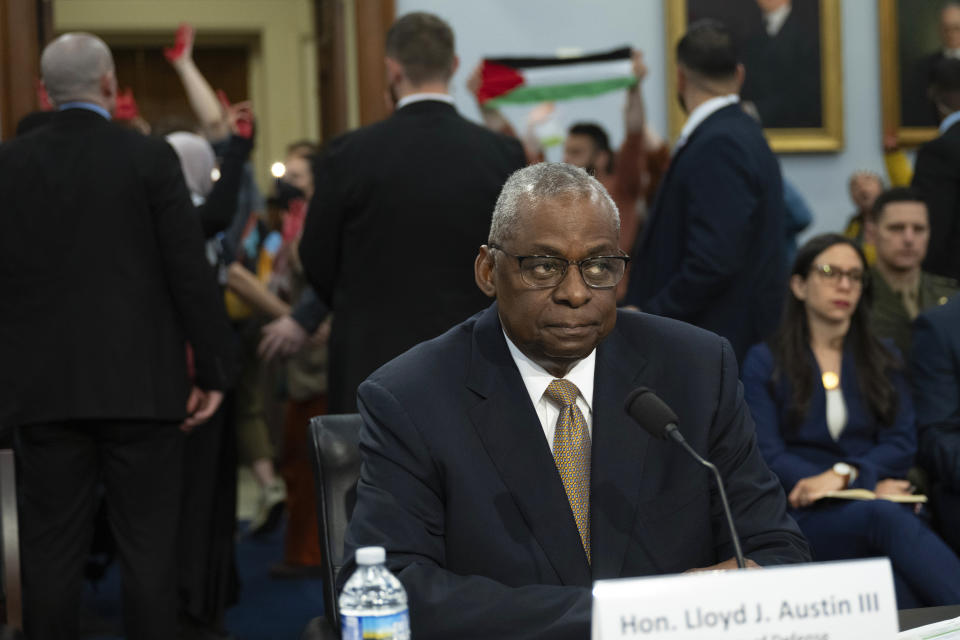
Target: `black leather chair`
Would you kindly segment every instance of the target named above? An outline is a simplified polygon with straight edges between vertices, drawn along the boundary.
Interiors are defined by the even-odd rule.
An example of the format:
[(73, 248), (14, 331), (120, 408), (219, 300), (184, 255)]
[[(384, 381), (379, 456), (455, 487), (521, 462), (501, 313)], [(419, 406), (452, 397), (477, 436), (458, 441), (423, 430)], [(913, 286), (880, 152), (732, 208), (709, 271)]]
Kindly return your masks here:
[(356, 501), (356, 487), (360, 472), (359, 435), (363, 420), (359, 414), (315, 416), (309, 423), (309, 438), (315, 473), (318, 514), (322, 558), (321, 566), (324, 595), (325, 616), (311, 621), (301, 636), (301, 640), (325, 640), (340, 638), (340, 619), (337, 605), (336, 578), (344, 562), (343, 552), (345, 531)]

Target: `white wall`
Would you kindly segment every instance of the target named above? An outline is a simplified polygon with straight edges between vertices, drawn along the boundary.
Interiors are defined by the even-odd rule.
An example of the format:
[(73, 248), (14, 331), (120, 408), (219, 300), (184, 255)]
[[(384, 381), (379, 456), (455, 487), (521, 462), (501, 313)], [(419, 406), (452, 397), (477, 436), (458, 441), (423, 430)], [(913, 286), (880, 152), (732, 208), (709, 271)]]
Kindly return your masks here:
[[(465, 87), (465, 79), (482, 57), (509, 55), (551, 55), (559, 48), (576, 48), (589, 52), (629, 44), (643, 50), (649, 72), (644, 88), (649, 122), (662, 134), (667, 133), (667, 101), (676, 99), (666, 95), (665, 13), (663, 0), (397, 0), (397, 15), (416, 10), (430, 11), (448, 20), (455, 31), (461, 64), (451, 86), (459, 108), (468, 117), (479, 120), (480, 116), (473, 99)], [(865, 0), (841, 0), (845, 144), (842, 152), (826, 154), (790, 154), (781, 156), (784, 175), (803, 193), (816, 217), (807, 234), (841, 229), (852, 208), (846, 192), (846, 178), (858, 168), (884, 173), (881, 144), (881, 104), (876, 2)], [(561, 104), (557, 118), (562, 126), (579, 119), (597, 120), (607, 128), (615, 145), (623, 139), (622, 93)], [(512, 107), (504, 111), (518, 129), (525, 120), (526, 108)]]

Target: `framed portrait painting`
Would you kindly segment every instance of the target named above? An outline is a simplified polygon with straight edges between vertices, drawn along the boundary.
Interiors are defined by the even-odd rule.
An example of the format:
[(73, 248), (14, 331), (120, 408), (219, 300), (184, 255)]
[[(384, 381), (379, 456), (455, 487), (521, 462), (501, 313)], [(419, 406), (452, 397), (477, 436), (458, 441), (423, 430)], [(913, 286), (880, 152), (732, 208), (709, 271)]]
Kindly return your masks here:
[[(741, 99), (761, 122), (773, 150), (777, 152), (825, 152), (841, 150), (843, 143), (842, 83), (839, 0), (665, 0), (667, 17), (668, 69), (668, 95), (676, 96), (676, 45), (691, 23), (703, 19), (716, 19), (725, 24), (732, 33), (746, 71)], [(676, 138), (687, 116), (676, 102), (668, 108), (671, 137)]]
[(960, 57), (960, 7), (949, 5), (942, 0), (878, 0), (884, 133), (895, 136), (900, 145), (917, 145), (936, 137), (938, 120), (937, 110), (928, 93), (936, 65), (943, 57), (954, 56)]

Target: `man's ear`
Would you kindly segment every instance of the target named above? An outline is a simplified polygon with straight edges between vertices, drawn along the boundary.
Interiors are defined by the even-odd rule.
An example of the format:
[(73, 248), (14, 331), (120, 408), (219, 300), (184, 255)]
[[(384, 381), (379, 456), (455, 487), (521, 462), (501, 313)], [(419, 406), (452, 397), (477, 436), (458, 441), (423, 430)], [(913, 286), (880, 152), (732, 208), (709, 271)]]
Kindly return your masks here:
[(741, 92), (745, 79), (746, 72), (745, 67), (742, 63), (738, 63), (736, 67), (736, 89), (735, 93), (739, 94)]
[(451, 67), (450, 74), (450, 78), (455, 74), (459, 67), (460, 61), (458, 56), (454, 55)]
[(607, 151), (598, 151), (596, 158), (595, 167), (602, 167), (603, 172), (609, 172), (609, 170), (611, 159), (611, 153)]
[(475, 281), (482, 292), (489, 297), (496, 298), (496, 287), (494, 277), (495, 263), (493, 254), (490, 248), (486, 245), (482, 245), (475, 261)]
[(115, 99), (118, 90), (116, 80), (115, 71), (110, 70), (101, 75), (100, 80), (100, 89), (101, 95), (105, 100)]
[(399, 61), (389, 57), (385, 57), (385, 65), (387, 73), (387, 82), (388, 86), (394, 86), (402, 80), (404, 76), (404, 71), (402, 66)]

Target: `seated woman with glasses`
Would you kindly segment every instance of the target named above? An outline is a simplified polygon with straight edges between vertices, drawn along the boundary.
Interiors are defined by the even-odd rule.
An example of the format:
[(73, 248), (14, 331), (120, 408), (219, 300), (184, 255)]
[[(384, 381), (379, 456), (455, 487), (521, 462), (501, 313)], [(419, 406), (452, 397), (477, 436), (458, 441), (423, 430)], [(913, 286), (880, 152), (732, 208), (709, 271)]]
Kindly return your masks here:
[(791, 513), (808, 539), (817, 561), (883, 556), (891, 558), (899, 608), (960, 604), (960, 560), (914, 512), (913, 505), (899, 504), (883, 499), (864, 501), (825, 498), (826, 493), (847, 488), (865, 488), (881, 495), (910, 493), (913, 489), (905, 478), (916, 451), (914, 412), (899, 354), (871, 334), (867, 317), (870, 291), (863, 252), (850, 240), (835, 233), (814, 237), (798, 250), (789, 281), (789, 290), (781, 324), (769, 343), (753, 346), (743, 362), (743, 381), (746, 399), (755, 420), (760, 451), (787, 491)]

